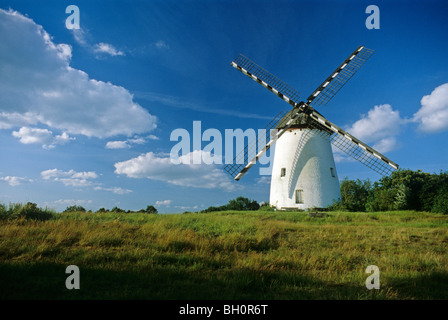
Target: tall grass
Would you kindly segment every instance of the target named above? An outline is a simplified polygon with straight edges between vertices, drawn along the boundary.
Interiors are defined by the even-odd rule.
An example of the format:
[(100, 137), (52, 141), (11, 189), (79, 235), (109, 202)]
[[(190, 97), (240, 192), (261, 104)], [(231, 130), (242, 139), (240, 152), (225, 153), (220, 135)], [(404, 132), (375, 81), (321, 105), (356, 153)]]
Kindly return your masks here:
[[(53, 218), (45, 221), (18, 219), (0, 220), (0, 298), (125, 299), (129, 298), (160, 299), (448, 299), (448, 216), (410, 211), (377, 213), (330, 213), (322, 218), (314, 218), (305, 213), (291, 212), (226, 212), (196, 214), (150, 215), (139, 213), (121, 214), (103, 213), (85, 213), (53, 214)], [(81, 290), (66, 290), (64, 268), (72, 263), (81, 269)], [(377, 265), (380, 270), (381, 290), (367, 290), (365, 286), (366, 275), (365, 270), (368, 265)]]

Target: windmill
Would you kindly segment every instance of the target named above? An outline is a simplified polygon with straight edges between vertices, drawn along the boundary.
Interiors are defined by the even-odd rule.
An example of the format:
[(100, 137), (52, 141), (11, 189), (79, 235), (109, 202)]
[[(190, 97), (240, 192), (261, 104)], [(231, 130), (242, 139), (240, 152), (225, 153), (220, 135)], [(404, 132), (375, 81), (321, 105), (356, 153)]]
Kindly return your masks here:
[(340, 199), (340, 189), (331, 144), (381, 175), (387, 175), (398, 169), (398, 165), (383, 155), (328, 120), (314, 108), (326, 105), (373, 53), (373, 50), (360, 46), (308, 97), (306, 101), (300, 101), (298, 92), (241, 54), (230, 64), (235, 68), (272, 92), (293, 107), (289, 112), (281, 112), (264, 128), (271, 132), (270, 136), (257, 136), (255, 140), (248, 143), (245, 147), (234, 159), (232, 163), (225, 166), (225, 170), (238, 181), (258, 160), (276, 142), (271, 178), (270, 199), (270, 204), (278, 209), (295, 209), (324, 208)]

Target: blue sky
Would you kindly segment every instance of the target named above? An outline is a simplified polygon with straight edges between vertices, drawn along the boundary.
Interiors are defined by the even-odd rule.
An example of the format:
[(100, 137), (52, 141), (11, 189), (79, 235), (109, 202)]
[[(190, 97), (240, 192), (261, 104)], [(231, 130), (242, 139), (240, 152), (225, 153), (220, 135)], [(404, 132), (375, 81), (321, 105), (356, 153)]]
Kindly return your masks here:
[[(172, 165), (169, 161), (170, 150), (177, 143), (169, 138), (174, 129), (187, 129), (192, 135), (193, 121), (201, 121), (202, 130), (217, 129), (224, 135), (225, 129), (263, 128), (281, 110), (289, 110), (289, 105), (230, 66), (232, 60), (241, 52), (297, 90), (303, 100), (352, 52), (361, 44), (376, 52), (330, 102), (318, 110), (327, 118), (386, 155), (401, 167), (435, 173), (448, 170), (448, 124), (447, 3), (442, 1), (155, 1), (8, 1), (0, 0), (0, 203), (29, 201), (58, 210), (77, 204), (93, 210), (117, 206), (124, 209), (137, 210), (153, 204), (162, 212), (194, 211), (225, 203), (240, 195), (262, 202), (269, 199), (269, 178), (259, 175), (258, 164), (237, 183), (218, 165)], [(379, 180), (380, 176), (361, 164), (347, 160), (336, 152), (338, 178)], [(366, 29), (366, 6), (376, 4), (380, 10), (380, 29)], [(80, 30), (68, 30), (65, 23), (69, 15), (64, 11), (69, 4), (78, 6), (80, 13)]]

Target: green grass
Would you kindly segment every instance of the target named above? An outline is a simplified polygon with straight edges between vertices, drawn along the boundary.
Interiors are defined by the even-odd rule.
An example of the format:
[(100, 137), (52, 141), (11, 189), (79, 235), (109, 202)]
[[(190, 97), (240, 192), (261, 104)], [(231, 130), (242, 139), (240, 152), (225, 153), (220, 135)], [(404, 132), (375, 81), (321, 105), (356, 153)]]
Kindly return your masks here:
[[(215, 213), (193, 214), (152, 215), (140, 213), (119, 214), (105, 213), (73, 213), (53, 214), (53, 218), (43, 221), (24, 219), (0, 220), (0, 299), (291, 299), (448, 299), (448, 216), (422, 212), (404, 211), (398, 212), (362, 213), (329, 212), (324, 218), (312, 217), (303, 212), (274, 212), (270, 211), (236, 212), (227, 211)], [(81, 290), (67, 290), (65, 268), (69, 265), (78, 265), (81, 275)], [(365, 283), (368, 276), (364, 271), (368, 265), (377, 265), (380, 270), (380, 290), (366, 290)]]

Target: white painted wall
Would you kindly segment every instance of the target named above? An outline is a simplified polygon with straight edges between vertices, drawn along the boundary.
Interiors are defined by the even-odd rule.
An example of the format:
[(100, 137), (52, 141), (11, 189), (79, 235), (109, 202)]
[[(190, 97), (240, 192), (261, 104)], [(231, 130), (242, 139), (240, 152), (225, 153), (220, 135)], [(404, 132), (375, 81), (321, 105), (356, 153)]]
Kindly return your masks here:
[[(340, 188), (332, 151), (330, 142), (323, 138), (317, 135), (315, 130), (305, 129), (290, 129), (280, 137), (276, 143), (271, 179), (270, 200), (270, 204), (280, 209), (285, 208), (291, 208), (306, 209), (315, 207), (324, 208), (331, 204), (335, 201), (340, 199)], [(297, 205), (296, 201), (295, 190), (303, 190), (303, 203)], [(281, 177), (281, 168), (286, 168), (286, 173), (284, 177)], [(333, 168), (333, 176), (330, 168)], [(294, 169), (291, 167), (295, 165)]]

